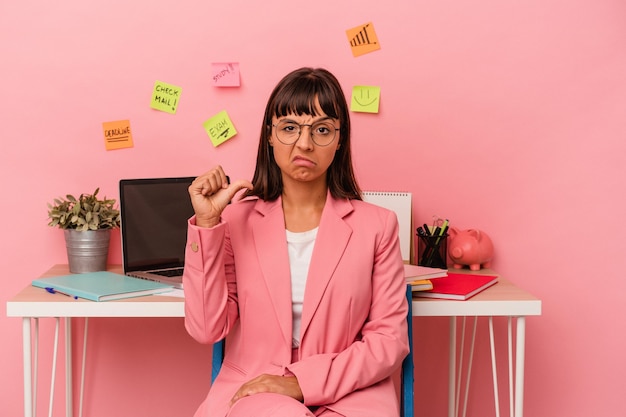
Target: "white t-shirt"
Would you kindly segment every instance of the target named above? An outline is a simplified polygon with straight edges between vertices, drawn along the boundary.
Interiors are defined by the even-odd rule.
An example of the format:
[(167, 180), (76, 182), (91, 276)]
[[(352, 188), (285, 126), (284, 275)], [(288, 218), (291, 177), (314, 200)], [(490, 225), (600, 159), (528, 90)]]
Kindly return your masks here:
[(295, 348), (300, 346), (300, 332), (303, 302), (308, 272), (318, 228), (303, 232), (294, 232), (286, 231), (291, 275), (292, 301), (293, 320), (292, 331), (292, 346)]

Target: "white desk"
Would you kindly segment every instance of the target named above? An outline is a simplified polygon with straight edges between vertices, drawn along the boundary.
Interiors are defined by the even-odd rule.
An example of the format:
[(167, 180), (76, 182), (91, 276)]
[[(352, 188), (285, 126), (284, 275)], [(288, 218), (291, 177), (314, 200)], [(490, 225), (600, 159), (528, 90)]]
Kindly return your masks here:
[[(33, 417), (32, 348), (31, 325), (34, 318), (36, 325), (35, 334), (38, 334), (38, 318), (57, 318), (57, 330), (60, 317), (65, 319), (66, 391), (66, 417), (73, 417), (72, 400), (73, 387), (72, 382), (71, 317), (184, 317), (184, 300), (176, 297), (152, 296), (105, 302), (96, 302), (80, 299), (76, 300), (60, 294), (50, 294), (42, 289), (28, 286), (7, 302), (7, 317), (21, 317), (23, 321), (24, 402), (25, 417)], [(541, 315), (541, 301), (500, 276), (498, 283), (466, 301), (439, 300), (422, 298), (413, 298), (413, 316), (427, 317), (429, 316), (450, 317), (450, 364), (449, 387), (449, 417), (453, 417), (459, 414), (458, 400), (460, 395), (456, 380), (456, 329), (457, 317), (469, 317), (486, 316), (490, 317), (490, 327), (496, 410), (498, 410), (498, 401), (492, 319), (495, 316), (509, 317), (509, 374), (512, 374), (510, 337), (512, 329), (511, 318), (516, 318), (515, 369), (515, 381), (508, 384), (516, 391), (511, 393), (511, 416), (523, 417), (523, 397), (525, 342), (525, 316)], [(67, 265), (56, 265), (44, 274), (43, 277), (60, 275), (69, 273)], [(112, 267), (112, 271), (121, 272), (120, 267)], [(493, 273), (493, 271), (483, 270), (479, 273)]]
[[(413, 298), (413, 316), (420, 317), (450, 317), (449, 393), (448, 412), (448, 417), (454, 417), (466, 414), (459, 404), (461, 395), (460, 382), (457, 378), (457, 339), (457, 317), (489, 317), (490, 342), (496, 416), (500, 417), (497, 375), (495, 356), (495, 342), (493, 328), (493, 317), (508, 317), (508, 344), (510, 403), (509, 416), (523, 417), (523, 398), (525, 347), (525, 316), (536, 316), (541, 315), (541, 301), (529, 293), (521, 289), (506, 279), (499, 277), (499, 282), (466, 301), (447, 300), (424, 298)], [(514, 318), (516, 322), (515, 360), (515, 366), (513, 371), (512, 333), (513, 329), (512, 324)], [(492, 271), (484, 269), (474, 273), (487, 274), (496, 274)], [(449, 271), (471, 273), (469, 270), (453, 270)], [(514, 373), (515, 381), (511, 380)], [(471, 360), (472, 353), (468, 356)]]

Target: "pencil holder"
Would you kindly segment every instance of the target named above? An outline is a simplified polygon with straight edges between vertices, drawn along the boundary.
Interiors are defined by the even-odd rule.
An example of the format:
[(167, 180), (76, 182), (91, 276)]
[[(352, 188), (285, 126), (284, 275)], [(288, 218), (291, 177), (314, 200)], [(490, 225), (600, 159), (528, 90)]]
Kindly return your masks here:
[(424, 236), (416, 235), (417, 243), (417, 264), (423, 266), (447, 269), (447, 243), (448, 233), (440, 236)]

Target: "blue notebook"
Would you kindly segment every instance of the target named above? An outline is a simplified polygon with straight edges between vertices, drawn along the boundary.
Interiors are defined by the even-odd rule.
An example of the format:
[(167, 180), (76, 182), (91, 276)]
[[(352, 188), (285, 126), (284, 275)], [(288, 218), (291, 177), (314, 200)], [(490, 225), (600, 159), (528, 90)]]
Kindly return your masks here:
[(141, 279), (106, 271), (97, 272), (74, 274), (37, 279), (32, 281), (32, 285), (38, 287), (43, 288), (53, 293), (56, 292), (75, 297), (78, 297), (94, 301), (107, 301), (162, 293), (171, 290), (173, 286), (153, 281)]

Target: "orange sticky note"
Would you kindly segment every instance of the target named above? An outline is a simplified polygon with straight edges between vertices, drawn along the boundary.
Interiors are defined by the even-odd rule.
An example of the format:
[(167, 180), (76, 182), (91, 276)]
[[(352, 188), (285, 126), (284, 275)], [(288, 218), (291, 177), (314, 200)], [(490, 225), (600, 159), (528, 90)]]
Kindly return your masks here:
[(380, 45), (372, 23), (370, 22), (353, 28), (346, 31), (347, 37), (350, 44), (353, 56), (356, 57), (380, 49)]
[(103, 122), (103, 128), (106, 150), (112, 150), (124, 148), (129, 148), (133, 147), (133, 143), (129, 120), (120, 120), (122, 121)]

